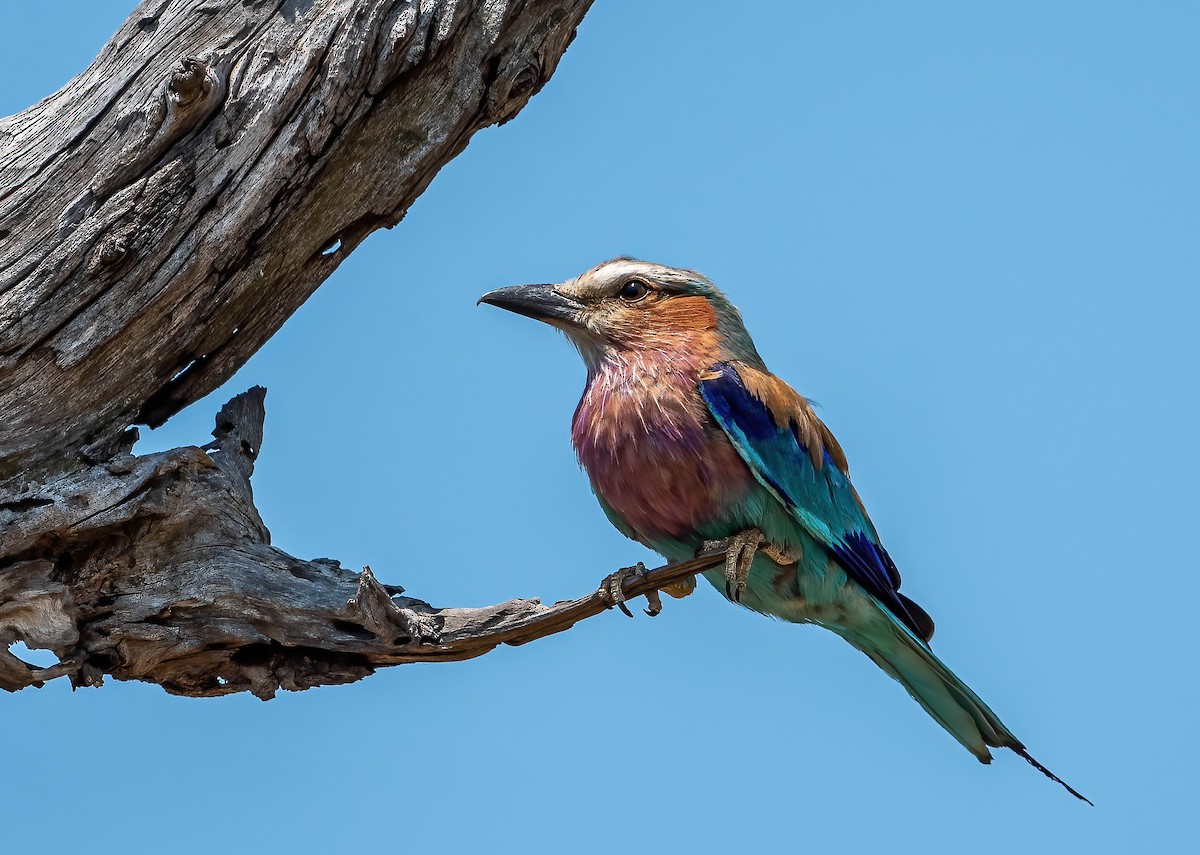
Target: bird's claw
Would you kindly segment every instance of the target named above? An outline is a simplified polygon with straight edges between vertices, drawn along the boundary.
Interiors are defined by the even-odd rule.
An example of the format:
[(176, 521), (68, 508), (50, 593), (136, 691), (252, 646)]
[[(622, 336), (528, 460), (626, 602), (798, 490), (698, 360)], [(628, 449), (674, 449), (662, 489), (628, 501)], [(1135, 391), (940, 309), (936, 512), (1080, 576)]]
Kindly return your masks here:
[[(598, 593), (609, 609), (615, 606), (621, 610), (625, 615), (632, 618), (633, 614), (627, 606), (623, 588), (626, 581), (643, 576), (647, 573), (647, 569), (642, 561), (633, 566), (622, 568), (604, 578), (599, 586)], [(662, 611), (661, 597), (656, 589), (645, 594), (649, 608), (643, 610), (648, 616), (655, 617)]]
[(714, 541), (706, 541), (701, 545), (700, 555), (725, 550), (725, 571), (726, 581), (725, 592), (728, 599), (740, 603), (754, 557), (765, 538), (761, 531), (752, 527), (726, 539)]

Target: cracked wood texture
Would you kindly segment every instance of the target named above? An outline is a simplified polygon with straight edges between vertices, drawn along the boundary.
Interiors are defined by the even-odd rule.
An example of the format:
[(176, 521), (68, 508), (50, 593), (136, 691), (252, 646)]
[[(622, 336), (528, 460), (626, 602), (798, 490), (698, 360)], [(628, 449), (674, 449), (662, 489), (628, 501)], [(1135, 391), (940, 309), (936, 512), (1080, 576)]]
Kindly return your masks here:
[[(357, 680), (388, 664), (465, 660), (488, 652), (501, 644), (520, 644), (555, 633), (608, 608), (598, 593), (548, 606), (535, 600), (516, 600), (481, 608), (436, 608), (379, 582), (368, 568), (355, 574), (329, 558), (303, 562), (271, 546), (268, 532), (254, 506), (250, 478), (262, 440), (265, 390), (257, 387), (233, 399), (220, 411), (211, 444), (140, 456), (129, 454), (130, 437), (105, 460), (45, 483), (36, 499), (0, 511), (8, 563), (0, 571), (0, 688), (15, 690), (66, 674), (76, 686), (99, 685), (105, 674), (157, 683), (174, 694), (211, 697), (245, 690), (267, 700), (280, 688), (294, 690)], [(638, 596), (722, 563), (723, 553), (657, 569), (624, 584), (626, 596)], [(46, 669), (32, 668), (6, 649), (19, 638), (31, 647), (53, 650), (61, 662)]]
[(61, 470), (80, 447), (112, 439), (131, 423), (157, 425), (227, 380), (373, 229), (395, 225), (441, 167), (463, 149), (475, 130), (512, 118), (553, 73), (590, 1), (577, 0), (145, 0), (84, 73), (46, 100), (0, 123), (0, 481)]
[[(253, 389), (225, 405), (210, 444), (143, 456), (130, 454), (138, 424), (158, 425), (229, 378), (373, 229), (392, 226), (477, 129), (511, 119), (554, 72), (591, 0), (145, 0), (84, 73), (42, 102), (0, 123), (0, 687), (14, 690), (65, 675), (76, 685), (98, 685), (104, 676), (151, 681), (181, 695), (206, 696), (248, 691), (266, 699), (276, 691), (356, 680), (382, 665), (467, 658), (558, 631), (605, 608), (597, 594), (550, 606), (524, 599), (477, 609), (438, 609), (330, 560), (300, 561), (274, 548), (253, 502), (250, 478), (263, 437), (263, 389)], [(625, 584), (630, 597), (720, 563), (720, 555), (661, 569)], [(17, 640), (56, 653), (59, 664), (38, 669), (8, 650)]]

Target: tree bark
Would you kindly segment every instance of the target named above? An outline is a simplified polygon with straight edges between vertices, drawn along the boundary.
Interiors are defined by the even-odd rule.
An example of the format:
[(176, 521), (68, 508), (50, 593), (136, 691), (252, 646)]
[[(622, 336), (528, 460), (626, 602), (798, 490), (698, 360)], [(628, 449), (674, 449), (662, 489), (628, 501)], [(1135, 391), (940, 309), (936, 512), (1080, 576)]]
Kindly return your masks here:
[(590, 0), (275, 0), (145, 0), (85, 73), (50, 98), (0, 123), (0, 422), (0, 481), (66, 469), (84, 446), (110, 441), (132, 423), (156, 426), (230, 377), (372, 230), (396, 224), (443, 164), (460, 152), (477, 129), (512, 118), (553, 72)]
[[(143, 456), (130, 454), (138, 424), (158, 425), (229, 378), (373, 229), (392, 226), (477, 129), (511, 119), (552, 74), (592, 0), (144, 0), (87, 71), (49, 98), (0, 124), (0, 687), (12, 690), (67, 674), (75, 685), (98, 685), (104, 675), (155, 682), (176, 693), (203, 697), (247, 690), (267, 699), (276, 691), (359, 679), (380, 665), (465, 658), (555, 632), (605, 608), (598, 595), (552, 606), (517, 600), (483, 609), (437, 609), (330, 560), (303, 562), (274, 549), (254, 503), (249, 479), (262, 441), (263, 389), (253, 389), (225, 405), (210, 445)], [(626, 585), (630, 597), (719, 563), (719, 555), (655, 572)], [(7, 650), (15, 640), (56, 653), (60, 664), (36, 669)]]

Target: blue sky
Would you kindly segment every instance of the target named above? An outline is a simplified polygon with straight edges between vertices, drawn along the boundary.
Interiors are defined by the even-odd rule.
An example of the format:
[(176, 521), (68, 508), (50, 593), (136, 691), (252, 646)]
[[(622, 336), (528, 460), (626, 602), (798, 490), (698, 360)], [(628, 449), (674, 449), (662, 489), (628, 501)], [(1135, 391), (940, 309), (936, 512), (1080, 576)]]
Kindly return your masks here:
[[(0, 698), (7, 734), (0, 791), (9, 850), (157, 851), (170, 836), (175, 852), (324, 851), (353, 846), (502, 852), (842, 851), (943, 852), (1182, 851), (1194, 846), (1197, 560), (1200, 234), (1200, 8), (1192, 3), (792, 3), (734, 20), (728, 3), (597, 1), (554, 79), (512, 124), (480, 133), (393, 230), (372, 236), (226, 387), (143, 438), (139, 451), (206, 442), (219, 403), (254, 383), (269, 387), (267, 432), (254, 489), (277, 546), (302, 557), (334, 556), (439, 605), (480, 605), (519, 596), (578, 597), (614, 568), (652, 556), (608, 527), (569, 450), (568, 425), (584, 376), (577, 357), (554, 332), (473, 302), (493, 286), (564, 279), (611, 255), (632, 254), (705, 271), (739, 304), (769, 366), (815, 400), (849, 454), (856, 482), (912, 594), (937, 620), (936, 650), (1046, 763), (1097, 803), (1089, 810), (1007, 752), (982, 767), (867, 660), (827, 632), (773, 622), (730, 606), (706, 586), (653, 621), (605, 614), (559, 636), (462, 664), (393, 668), (357, 684), (256, 701), (174, 699), (152, 685), (116, 684), (72, 694), (62, 682)], [(134, 5), (76, 1), (0, 8), (0, 114), (20, 111), (81, 71)]]

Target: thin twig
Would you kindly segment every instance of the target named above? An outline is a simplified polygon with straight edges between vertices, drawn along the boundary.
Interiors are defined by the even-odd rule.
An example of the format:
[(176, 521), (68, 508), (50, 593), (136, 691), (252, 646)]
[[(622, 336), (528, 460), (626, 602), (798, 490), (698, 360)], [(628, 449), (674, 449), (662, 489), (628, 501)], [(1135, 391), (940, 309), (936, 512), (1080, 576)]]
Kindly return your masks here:
[[(611, 608), (597, 591), (578, 599), (554, 603), (535, 616), (508, 624), (493, 633), (473, 633), (469, 639), (472, 646), (482, 642), (494, 646), (501, 643), (517, 646), (569, 629), (579, 621), (595, 616)], [(626, 582), (623, 589), (626, 598), (633, 598), (657, 590), (723, 564), (724, 551), (701, 556), (684, 562), (664, 565)], [(456, 641), (451, 640), (447, 646), (454, 650)]]

